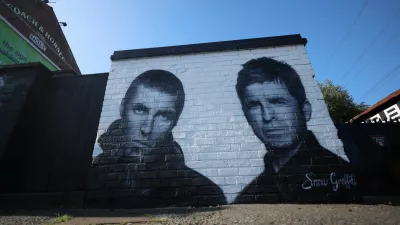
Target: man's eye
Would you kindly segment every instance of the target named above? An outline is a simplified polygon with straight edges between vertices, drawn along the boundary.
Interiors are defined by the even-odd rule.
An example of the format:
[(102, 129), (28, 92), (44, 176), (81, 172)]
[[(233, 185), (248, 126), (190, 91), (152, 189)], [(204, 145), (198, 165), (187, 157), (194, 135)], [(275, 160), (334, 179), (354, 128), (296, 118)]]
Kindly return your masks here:
[(134, 109), (134, 112), (137, 114), (143, 114), (146, 112), (142, 109)]
[(148, 112), (148, 110), (146, 108), (142, 107), (134, 107), (133, 110), (135, 114), (147, 114)]
[(257, 102), (250, 102), (246, 104), (246, 107), (249, 109), (253, 109), (259, 106), (259, 103)]
[(159, 115), (162, 121), (168, 121), (172, 120), (171, 115), (169, 114), (161, 114)]

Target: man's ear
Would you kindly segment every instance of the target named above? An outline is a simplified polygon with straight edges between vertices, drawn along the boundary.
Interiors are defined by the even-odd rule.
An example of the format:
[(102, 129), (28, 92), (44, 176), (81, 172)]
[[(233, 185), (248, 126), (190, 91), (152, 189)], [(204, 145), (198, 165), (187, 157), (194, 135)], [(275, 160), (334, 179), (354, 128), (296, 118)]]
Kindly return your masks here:
[(180, 113), (178, 116), (177, 114), (177, 118), (175, 118), (172, 124), (172, 129), (176, 126), (180, 117)]
[(123, 116), (122, 115), (124, 111), (125, 107), (125, 103), (124, 105), (125, 101), (125, 98), (123, 98), (120, 104), (120, 115), (121, 119)]
[(312, 108), (310, 102), (307, 100), (305, 100), (302, 106), (302, 111), (304, 116), (307, 122), (308, 121), (311, 119), (312, 112)]

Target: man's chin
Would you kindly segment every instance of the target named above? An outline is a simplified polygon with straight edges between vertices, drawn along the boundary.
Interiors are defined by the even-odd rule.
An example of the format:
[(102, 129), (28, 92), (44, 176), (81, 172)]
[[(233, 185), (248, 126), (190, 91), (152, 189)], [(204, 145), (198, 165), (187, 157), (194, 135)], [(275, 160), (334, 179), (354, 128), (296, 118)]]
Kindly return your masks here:
[(265, 144), (266, 147), (268, 152), (274, 153), (277, 154), (281, 154), (288, 151), (292, 150), (291, 147), (291, 145), (287, 144), (282, 144), (282, 142), (277, 142), (279, 143), (269, 144)]
[(152, 148), (152, 147), (151, 143), (150, 143), (146, 141), (132, 141), (131, 143), (132, 147), (141, 148)]
[(124, 151), (124, 156), (134, 157), (135, 156), (147, 155), (151, 154), (155, 147), (152, 147), (151, 145), (138, 141), (133, 141), (129, 143), (129, 146), (125, 146), (126, 149)]

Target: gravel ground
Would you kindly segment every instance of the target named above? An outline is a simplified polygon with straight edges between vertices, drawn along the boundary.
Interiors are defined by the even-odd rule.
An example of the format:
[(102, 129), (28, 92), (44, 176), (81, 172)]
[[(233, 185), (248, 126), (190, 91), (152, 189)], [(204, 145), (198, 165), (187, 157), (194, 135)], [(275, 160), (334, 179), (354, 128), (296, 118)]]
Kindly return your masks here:
[(0, 215), (0, 224), (3, 225), (31, 225), (48, 224), (48, 221), (50, 221), (52, 217), (50, 216), (31, 216), (25, 215), (21, 216), (15, 215), (11, 215), (3, 216), (5, 215)]
[[(116, 210), (112, 211), (104, 210), (75, 210), (66, 212), (74, 217), (72, 220), (63, 224), (101, 224), (107, 221), (107, 225), (115, 222), (126, 221), (132, 220), (132, 224), (158, 224), (167, 225), (171, 224), (176, 225), (180, 224), (184, 225), (189, 224), (261, 224), (265, 225), (272, 224), (276, 225), (289, 224), (310, 224), (314, 225), (327, 224), (400, 224), (400, 207), (387, 205), (304, 205), (267, 204), (263, 205), (231, 205), (218, 207), (202, 208), (176, 208), (154, 209), (126, 210)], [(48, 224), (54, 220), (54, 212), (40, 213), (30, 212), (28, 213), (15, 213), (11, 215), (0, 214), (0, 225), (11, 224), (25, 225)]]
[(274, 224), (278, 225), (287, 224), (310, 224), (314, 225), (331, 224), (400, 224), (400, 207), (389, 206), (385, 205), (377, 205), (373, 206), (369, 205), (232, 205), (234, 206), (220, 207), (223, 209), (209, 212), (200, 212), (192, 214), (182, 215), (164, 215), (165, 221), (159, 224), (250, 224)]

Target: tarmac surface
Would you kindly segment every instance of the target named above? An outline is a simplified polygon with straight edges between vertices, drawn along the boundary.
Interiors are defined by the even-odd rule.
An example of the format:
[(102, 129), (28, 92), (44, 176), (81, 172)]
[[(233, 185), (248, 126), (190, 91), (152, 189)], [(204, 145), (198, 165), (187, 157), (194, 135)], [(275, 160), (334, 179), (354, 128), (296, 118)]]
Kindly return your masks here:
[[(117, 224), (121, 225), (154, 224), (160, 224), (164, 225), (171, 224), (180, 224), (184, 225), (189, 224), (260, 224), (267, 225), (272, 224), (276, 225), (291, 224), (311, 224), (315, 225), (326, 224), (400, 224), (400, 206), (384, 205), (327, 204), (326, 205), (284, 204), (267, 204), (259, 205), (254, 204), (250, 205), (231, 205), (215, 207), (201, 208), (173, 208), (151, 209), (117, 210), (112, 211), (108, 210), (68, 210), (46, 211), (30, 211), (4, 212), (0, 213), (0, 224), (8, 225), (15, 224), (21, 225), (42, 224), (48, 225), (53, 224), (72, 225), (106, 225)], [(55, 223), (55, 218), (59, 215), (65, 214), (71, 215), (72, 219), (63, 223)]]

